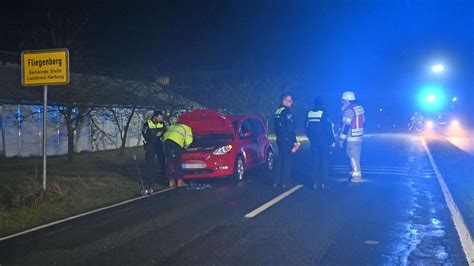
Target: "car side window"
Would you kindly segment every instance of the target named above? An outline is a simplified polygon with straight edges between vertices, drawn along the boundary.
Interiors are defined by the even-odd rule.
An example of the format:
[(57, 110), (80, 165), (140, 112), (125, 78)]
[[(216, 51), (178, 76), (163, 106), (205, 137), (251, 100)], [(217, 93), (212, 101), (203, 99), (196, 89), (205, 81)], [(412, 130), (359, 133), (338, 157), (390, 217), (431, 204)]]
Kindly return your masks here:
[(252, 130), (252, 126), (249, 120), (250, 119), (246, 119), (242, 122), (240, 132), (240, 136), (242, 136), (245, 134), (243, 133), (249, 132), (253, 132)]
[(263, 131), (263, 127), (261, 123), (261, 122), (256, 119), (251, 119), (252, 128), (253, 130), (253, 134), (257, 136), (263, 133), (264, 129)]

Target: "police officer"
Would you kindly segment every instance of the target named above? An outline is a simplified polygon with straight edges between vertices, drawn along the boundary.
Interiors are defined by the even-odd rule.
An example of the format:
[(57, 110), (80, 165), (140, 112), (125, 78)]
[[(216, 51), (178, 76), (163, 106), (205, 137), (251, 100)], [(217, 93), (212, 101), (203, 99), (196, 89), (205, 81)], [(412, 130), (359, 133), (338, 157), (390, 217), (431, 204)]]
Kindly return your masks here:
[(163, 113), (160, 111), (154, 111), (152, 117), (143, 124), (142, 130), (142, 134), (145, 140), (144, 144), (145, 152), (145, 160), (147, 165), (147, 169), (145, 177), (145, 183), (150, 189), (156, 181), (155, 168), (155, 156), (157, 157), (159, 162), (160, 168), (163, 173), (165, 172), (165, 158), (163, 144), (161, 140), (162, 135), (166, 131), (166, 127), (163, 120)]
[(279, 162), (278, 171), (274, 183), (274, 187), (282, 186), (284, 189), (288, 184), (294, 157), (293, 153), (299, 148), (299, 144), (296, 139), (295, 126), (291, 109), (290, 109), (293, 103), (293, 96), (287, 93), (285, 93), (280, 96), (281, 103), (274, 113), (274, 125), (279, 155)]
[(360, 165), (361, 147), (364, 130), (365, 117), (364, 113), (364, 109), (356, 100), (355, 94), (351, 91), (345, 91), (342, 96), (342, 105), (341, 109), (343, 113), (342, 118), (342, 125), (339, 137), (339, 144), (342, 149), (344, 142), (346, 142), (346, 153), (349, 159), (351, 168), (351, 182), (362, 182), (362, 174)]
[(182, 158), (182, 154), (183, 150), (187, 148), (193, 141), (193, 136), (191, 128), (185, 124), (174, 124), (166, 131), (163, 138), (164, 140), (166, 160), (166, 175), (169, 181), (169, 187), (175, 187), (177, 182), (178, 187), (182, 187), (186, 185), (183, 180)]
[(305, 121), (305, 128), (306, 134), (309, 139), (311, 144), (312, 160), (312, 173), (313, 187), (316, 189), (328, 189), (326, 182), (328, 176), (330, 153), (331, 147), (335, 147), (335, 140), (332, 127), (328, 113), (323, 109), (324, 101), (322, 97), (316, 97), (314, 100), (314, 108), (308, 112)]

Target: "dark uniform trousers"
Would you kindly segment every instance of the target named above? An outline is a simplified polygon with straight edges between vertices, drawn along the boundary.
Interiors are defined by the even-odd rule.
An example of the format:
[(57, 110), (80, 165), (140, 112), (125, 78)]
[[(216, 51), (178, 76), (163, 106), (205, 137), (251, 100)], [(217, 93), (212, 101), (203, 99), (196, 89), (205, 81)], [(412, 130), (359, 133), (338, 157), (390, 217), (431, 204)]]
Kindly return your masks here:
[(166, 175), (170, 180), (173, 179), (182, 179), (183, 177), (182, 160), (182, 156), (183, 148), (173, 141), (168, 139), (164, 142), (165, 147), (166, 161)]
[(326, 182), (328, 177), (330, 157), (330, 148), (326, 145), (319, 145), (311, 144), (312, 160), (312, 176), (313, 184), (319, 187)]
[(285, 142), (277, 140), (278, 151), (279, 157), (278, 168), (278, 173), (275, 175), (276, 177), (274, 184), (279, 185), (288, 185), (290, 179), (291, 171), (294, 159), (294, 155), (291, 151), (295, 144), (291, 143)]
[(157, 181), (157, 175), (155, 172), (156, 167), (155, 166), (155, 155), (158, 159), (158, 162), (162, 173), (165, 173), (165, 155), (163, 145), (161, 141), (157, 141), (153, 143), (147, 143), (145, 146), (145, 160), (147, 165), (147, 169), (146, 180), (147, 185), (151, 185)]

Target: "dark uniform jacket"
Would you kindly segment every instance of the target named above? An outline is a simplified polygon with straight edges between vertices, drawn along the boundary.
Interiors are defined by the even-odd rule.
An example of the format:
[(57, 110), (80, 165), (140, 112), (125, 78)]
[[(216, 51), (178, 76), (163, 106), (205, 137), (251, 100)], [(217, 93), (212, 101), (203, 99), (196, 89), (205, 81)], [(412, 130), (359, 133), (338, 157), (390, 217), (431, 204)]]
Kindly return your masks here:
[(294, 125), (293, 115), (290, 108), (281, 105), (274, 111), (274, 125), (275, 133), (277, 138), (277, 142), (285, 145), (292, 146), (296, 143), (295, 124)]
[(334, 134), (331, 122), (329, 116), (326, 111), (322, 108), (316, 108), (310, 111), (309, 111), (305, 120), (305, 128), (306, 134), (311, 142), (312, 145), (323, 146), (329, 146), (335, 142)]
[[(155, 123), (151, 119), (146, 121), (143, 125), (142, 132), (144, 138), (147, 145), (162, 145), (161, 138), (163, 134), (167, 129), (164, 123), (165, 122), (161, 122)], [(159, 132), (163, 132), (162, 133), (159, 138), (155, 135)]]

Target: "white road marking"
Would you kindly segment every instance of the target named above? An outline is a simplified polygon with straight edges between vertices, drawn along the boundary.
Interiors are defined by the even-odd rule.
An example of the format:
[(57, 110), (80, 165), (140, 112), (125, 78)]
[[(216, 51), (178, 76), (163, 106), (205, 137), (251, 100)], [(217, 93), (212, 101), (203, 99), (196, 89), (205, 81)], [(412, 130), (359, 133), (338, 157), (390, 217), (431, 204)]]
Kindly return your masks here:
[[(410, 168), (406, 167), (387, 166), (386, 166), (364, 165), (361, 165), (362, 169), (374, 169), (381, 170), (379, 169), (388, 170), (407, 170)], [(331, 165), (330, 168), (337, 169), (348, 169), (351, 167), (348, 165)]]
[(259, 214), (270, 207), (283, 199), (296, 191), (303, 187), (303, 185), (299, 184), (301, 185), (297, 185), (283, 193), (266, 203), (252, 211), (245, 215), (245, 218), (252, 218)]
[[(405, 176), (409, 173), (405, 172), (392, 172), (374, 171), (366, 171), (362, 170), (362, 175), (392, 175)], [(333, 171), (334, 173), (339, 174), (345, 174), (349, 175), (349, 171)]]
[(112, 208), (132, 202), (148, 197), (165, 192), (175, 189), (176, 188), (169, 188), (153, 193), (152, 195), (148, 195), (142, 196), (128, 200), (108, 206), (80, 214), (73, 216), (60, 220), (39, 226), (30, 229), (14, 234), (0, 238), (0, 241), (2, 241), (16, 237), (22, 235), (39, 230), (45, 228), (58, 224), (68, 221), (76, 219), (87, 215), (103, 211)]
[[(400, 167), (395, 166), (375, 165), (363, 165), (361, 168), (363, 176), (364, 175), (399, 175), (404, 176), (409, 174), (409, 169), (408, 167), (398, 166)], [(331, 164), (330, 169), (333, 173), (340, 174), (349, 174), (351, 170), (350, 166), (346, 165), (332, 165)]]
[[(410, 171), (406, 170), (399, 170), (381, 169), (366, 169), (362, 168), (362, 173), (372, 172), (375, 173), (379, 172), (392, 173), (406, 174)], [(336, 172), (344, 173), (348, 173), (352, 170), (348, 168), (349, 169), (330, 169), (331, 171)], [(422, 174), (421, 172), (420, 174)]]
[(474, 265), (474, 245), (472, 237), (456, 204), (445, 182), (444, 178), (440, 172), (438, 167), (432, 155), (428, 146), (423, 138), (420, 139), (424, 147), (440, 185), (446, 202), (459, 237), (461, 241), (461, 244), (465, 254), (467, 261), (470, 266)]

